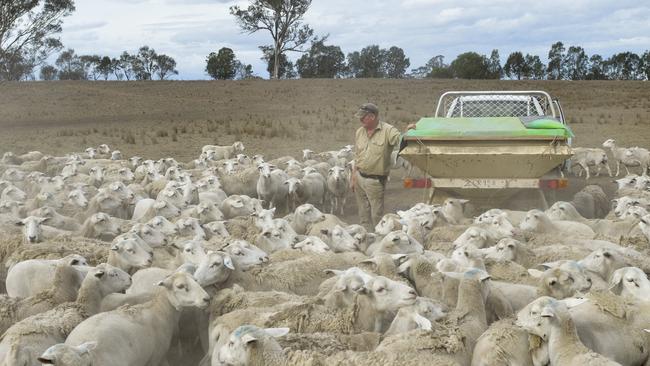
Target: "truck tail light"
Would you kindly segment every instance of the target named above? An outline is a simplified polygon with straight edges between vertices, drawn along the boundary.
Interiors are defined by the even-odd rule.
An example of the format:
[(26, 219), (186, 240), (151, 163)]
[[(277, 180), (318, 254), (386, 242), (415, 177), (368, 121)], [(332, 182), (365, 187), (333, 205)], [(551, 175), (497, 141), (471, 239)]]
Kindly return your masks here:
[(564, 189), (568, 187), (568, 180), (563, 178), (561, 179), (543, 179), (539, 181), (539, 189), (555, 190), (560, 189)]
[(403, 187), (406, 188), (429, 188), (433, 185), (431, 185), (431, 180), (427, 178), (412, 178), (408, 177), (410, 178), (404, 178), (403, 183)]

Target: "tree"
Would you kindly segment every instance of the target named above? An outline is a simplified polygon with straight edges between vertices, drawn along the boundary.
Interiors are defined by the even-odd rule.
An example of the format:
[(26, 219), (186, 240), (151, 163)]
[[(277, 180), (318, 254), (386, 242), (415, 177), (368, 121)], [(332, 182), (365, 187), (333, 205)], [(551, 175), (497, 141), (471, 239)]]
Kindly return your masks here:
[(232, 79), (235, 77), (237, 70), (238, 62), (232, 49), (225, 47), (219, 49), (217, 53), (211, 52), (206, 61), (207, 65), (205, 70), (208, 74), (208, 75), (214, 79), (225, 80)]
[(61, 49), (62, 45), (59, 38), (55, 37), (62, 29), (63, 18), (71, 14), (75, 9), (73, 0), (1, 0), (0, 5), (0, 80), (21, 80), (33, 73), (34, 68), (44, 63), (49, 56)]
[(570, 46), (564, 58), (563, 69), (564, 67), (564, 73), (568, 79), (575, 80), (582, 80), (586, 79), (588, 72), (588, 57), (585, 52), (583, 48), (579, 46)]
[(524, 57), (524, 67), (523, 71), (526, 78), (535, 80), (539, 80), (544, 79), (545, 74), (546, 70), (544, 65), (539, 57), (540, 56), (527, 54)]
[(138, 51), (137, 55), (135, 55), (135, 59), (132, 59), (132, 69), (137, 80), (152, 80), (153, 76), (158, 69), (158, 65), (156, 61), (157, 54), (156, 54), (155, 50), (146, 45), (141, 47)]
[(643, 78), (643, 74), (641, 57), (634, 53), (630, 52), (623, 52), (611, 56), (604, 65), (606, 65), (605, 69), (609, 79), (622, 80), (635, 80)]
[(97, 69), (101, 76), (103, 76), (104, 80), (108, 80), (109, 77), (112, 72), (113, 74), (113, 62), (111, 58), (107, 56), (103, 56), (100, 60), (97, 66)]
[(86, 80), (87, 79), (98, 80), (100, 75), (99, 66), (101, 59), (101, 57), (97, 55), (82, 55), (79, 59), (81, 63)]
[(467, 52), (457, 56), (457, 57), (450, 65), (452, 71), (455, 77), (466, 79), (486, 79), (488, 75), (488, 62), (485, 56), (479, 54), (474, 52)]
[(116, 58), (112, 58), (111, 61), (111, 69), (116, 79), (122, 81), (125, 77), (125, 76), (121, 69), (121, 63), (120, 59)]
[(276, 79), (280, 79), (282, 78), (286, 79), (295, 78), (297, 75), (294, 70), (294, 66), (292, 62), (288, 60), (285, 54), (280, 54), (278, 59), (280, 64), (276, 67), (275, 62), (274, 52), (271, 46), (261, 46), (260, 48), (263, 52), (263, 56), (261, 59), (267, 63), (267, 70), (271, 78), (274, 78), (273, 73), (277, 71), (277, 75)]
[(156, 66), (155, 67), (156, 73), (160, 80), (165, 80), (165, 78), (171, 75), (178, 75), (178, 71), (176, 69), (176, 61), (171, 57), (167, 55), (163, 54), (155, 55), (154, 61)]
[(85, 80), (86, 76), (83, 64), (79, 56), (78, 57), (73, 49), (67, 49), (60, 54), (56, 60), (55, 63), (59, 70), (59, 80)]
[(504, 73), (504, 71), (501, 65), (499, 53), (497, 49), (493, 49), (490, 56), (488, 63), (488, 79), (501, 79)]
[(123, 51), (118, 61), (116, 70), (120, 70), (122, 75), (127, 79), (125, 80), (130, 80), (135, 76), (137, 64), (136, 58), (134, 55), (130, 55), (127, 51)]
[(296, 61), (296, 65), (297, 71), (301, 78), (331, 78), (340, 77), (346, 72), (345, 57), (339, 46), (327, 46), (325, 43), (327, 36), (320, 39), (314, 39), (309, 50)]
[(505, 75), (509, 78), (515, 78), (520, 81), (523, 75), (526, 63), (522, 52), (517, 51), (510, 54), (507, 59), (506, 63), (504, 66), (504, 71)]
[(604, 80), (607, 78), (605, 72), (605, 64), (603, 59), (601, 55), (595, 54), (590, 57), (589, 62), (589, 71), (585, 79), (592, 80)]
[(41, 67), (40, 72), (40, 79), (43, 80), (47, 81), (56, 80), (58, 76), (58, 71), (54, 66), (50, 65), (45, 65)]
[(548, 55), (549, 62), (548, 63), (547, 70), (548, 80), (560, 80), (565, 78), (563, 62), (565, 58), (565, 50), (564, 46), (562, 42), (557, 42), (552, 45)]
[(384, 74), (389, 78), (402, 78), (406, 75), (406, 70), (410, 65), (410, 60), (406, 57), (402, 48), (396, 46), (392, 46), (389, 50), (384, 52)]
[(251, 4), (245, 10), (237, 6), (230, 7), (230, 13), (235, 16), (239, 25), (242, 30), (251, 34), (264, 29), (269, 32), (273, 40), (271, 51), (273, 69), (271, 76), (276, 79), (280, 77), (281, 55), (285, 55), (289, 51), (295, 51), (302, 52), (302, 46), (306, 44), (313, 35), (313, 30), (306, 24), (302, 24), (303, 17), (311, 5), (311, 0), (251, 0)]
[(356, 78), (381, 78), (385, 76), (385, 70), (384, 63), (386, 51), (379, 48), (379, 45), (372, 45), (364, 48), (359, 52), (355, 52), (348, 54), (348, 65), (351, 75)]
[(256, 77), (253, 72), (252, 67), (252, 65), (248, 64), (244, 64), (240, 61), (236, 61), (236, 72), (235, 77), (238, 79), (250, 79)]
[(641, 57), (641, 71), (645, 77), (646, 80), (650, 80), (650, 50), (646, 50), (642, 56)]

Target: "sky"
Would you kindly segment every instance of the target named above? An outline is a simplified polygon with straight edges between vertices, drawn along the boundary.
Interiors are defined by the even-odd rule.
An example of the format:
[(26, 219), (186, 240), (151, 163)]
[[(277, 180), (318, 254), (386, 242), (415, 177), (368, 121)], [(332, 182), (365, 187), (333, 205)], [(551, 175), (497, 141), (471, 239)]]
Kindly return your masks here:
[[(423, 65), (434, 55), (443, 55), (448, 64), (460, 53), (472, 51), (489, 56), (492, 49), (499, 49), (502, 65), (511, 52), (518, 51), (539, 55), (545, 62), (551, 44), (561, 40), (567, 48), (571, 45), (581, 45), (588, 55), (601, 54), (606, 58), (615, 53), (627, 51), (642, 53), (650, 48), (650, 0), (547, 0), (543, 1), (511, 0), (375, 0), (365, 1), (343, 0), (314, 0), (303, 20), (320, 36), (330, 34), (326, 44), (340, 46), (345, 55), (376, 43), (382, 48), (401, 47), (410, 59), (412, 69)], [(176, 60), (179, 74), (171, 79), (185, 80), (208, 79), (205, 69), (207, 55), (224, 47), (232, 48), (240, 62), (253, 65), (255, 75), (267, 78), (268, 74), (258, 46), (271, 44), (270, 33), (262, 31), (252, 34), (242, 33), (229, 9), (233, 4), (246, 8), (250, 1), (234, 0), (75, 0), (76, 11), (64, 20), (61, 38), (65, 47), (74, 49), (78, 55), (95, 54), (117, 57), (124, 51), (135, 53), (140, 46), (148, 45), (160, 54), (167, 54)], [(291, 52), (288, 57), (295, 61), (301, 54)]]

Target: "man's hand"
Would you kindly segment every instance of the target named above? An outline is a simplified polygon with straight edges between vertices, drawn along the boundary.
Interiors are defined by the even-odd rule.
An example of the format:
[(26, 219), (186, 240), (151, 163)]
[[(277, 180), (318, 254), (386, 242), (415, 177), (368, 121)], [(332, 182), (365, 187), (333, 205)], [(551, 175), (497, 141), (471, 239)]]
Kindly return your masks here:
[(406, 128), (407, 131), (412, 129), (416, 129), (416, 124), (414, 123), (410, 123), (412, 124), (408, 124)]

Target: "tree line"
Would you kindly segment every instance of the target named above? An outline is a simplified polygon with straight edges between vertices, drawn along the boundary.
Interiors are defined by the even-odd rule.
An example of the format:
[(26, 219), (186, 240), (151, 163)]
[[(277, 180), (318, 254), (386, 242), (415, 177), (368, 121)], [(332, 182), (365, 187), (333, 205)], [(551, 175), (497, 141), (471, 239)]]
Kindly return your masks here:
[[(436, 55), (423, 65), (409, 70), (411, 63), (403, 49), (397, 46), (385, 48), (373, 44), (345, 55), (339, 46), (327, 44), (327, 36), (319, 36), (302, 20), (313, 0), (249, 0), (248, 7), (232, 6), (230, 10), (241, 30), (246, 33), (267, 32), (271, 37), (271, 44), (258, 46), (270, 78), (428, 78), (570, 80), (650, 80), (650, 50), (641, 54), (622, 52), (606, 57), (596, 54), (589, 56), (581, 46), (566, 46), (561, 42), (552, 43), (545, 64), (539, 56), (517, 51), (510, 53), (502, 65), (498, 49), (493, 49), (489, 56), (473, 52), (463, 53), (447, 64), (443, 55)], [(133, 54), (125, 51), (118, 57), (99, 55), (77, 55), (73, 49), (65, 49), (58, 35), (62, 30), (63, 18), (75, 12), (74, 0), (2, 0), (0, 6), (0, 80), (34, 80), (37, 69), (42, 80), (163, 80), (178, 73), (174, 59), (145, 45)], [(242, 63), (231, 48), (225, 47), (206, 56), (205, 73), (214, 79), (244, 79), (258, 77), (253, 72), (251, 65)], [(48, 65), (47, 60), (60, 51), (54, 65)], [(289, 53), (299, 53), (295, 63), (289, 59)]]

